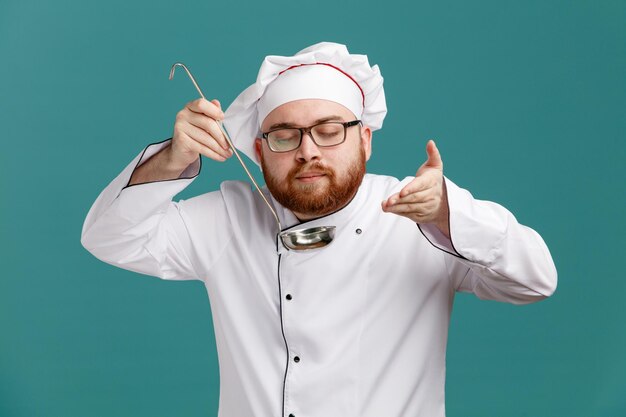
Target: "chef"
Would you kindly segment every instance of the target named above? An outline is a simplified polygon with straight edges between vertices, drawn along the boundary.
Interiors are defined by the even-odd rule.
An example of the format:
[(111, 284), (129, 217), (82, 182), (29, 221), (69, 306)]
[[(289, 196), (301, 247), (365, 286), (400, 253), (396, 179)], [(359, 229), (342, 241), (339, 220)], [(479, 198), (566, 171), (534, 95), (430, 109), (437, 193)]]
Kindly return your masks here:
[[(126, 269), (171, 280), (198, 279), (205, 284), (210, 300), (220, 368), (219, 417), (347, 417), (445, 416), (445, 357), (448, 328), (455, 292), (473, 292), (479, 298), (521, 304), (542, 300), (554, 292), (558, 277), (547, 246), (535, 231), (518, 223), (511, 213), (496, 203), (478, 200), (444, 176), (441, 156), (433, 140), (426, 143), (426, 159), (414, 177), (399, 179), (366, 173), (366, 162), (371, 154), (372, 132), (380, 128), (387, 111), (380, 68), (370, 65), (365, 55), (350, 54), (344, 45), (324, 42), (311, 46), (292, 56), (267, 56), (262, 64), (256, 82), (242, 92), (224, 113), (218, 100), (195, 99), (177, 114), (172, 139), (146, 147), (102, 192), (87, 215), (82, 232), (82, 243), (96, 258)], [(307, 250), (292, 250), (280, 243), (276, 222), (264, 199), (245, 182), (224, 181), (219, 190), (176, 202), (172, 199), (196, 178), (201, 168), (200, 155), (222, 162), (233, 155), (217, 123), (222, 120), (236, 147), (261, 166), (266, 185), (262, 192), (276, 213), (285, 231), (322, 226), (336, 226), (331, 244)]]

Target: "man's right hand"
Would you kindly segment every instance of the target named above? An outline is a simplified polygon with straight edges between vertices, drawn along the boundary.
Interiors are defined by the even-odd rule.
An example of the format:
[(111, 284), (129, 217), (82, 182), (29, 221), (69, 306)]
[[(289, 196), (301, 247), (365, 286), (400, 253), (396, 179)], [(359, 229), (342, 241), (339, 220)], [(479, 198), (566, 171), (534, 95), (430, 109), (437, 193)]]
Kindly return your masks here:
[(233, 154), (217, 122), (224, 118), (219, 101), (215, 99), (211, 101), (201, 98), (188, 103), (176, 116), (172, 141), (169, 151), (169, 161), (172, 167), (184, 169), (192, 163), (196, 161), (200, 154), (217, 161), (224, 161)]
[(178, 178), (183, 171), (193, 163), (202, 155), (217, 161), (224, 161), (233, 155), (228, 144), (218, 125), (218, 121), (225, 118), (218, 100), (197, 99), (187, 104), (177, 115), (171, 144), (146, 161), (134, 171), (128, 184), (131, 185)]

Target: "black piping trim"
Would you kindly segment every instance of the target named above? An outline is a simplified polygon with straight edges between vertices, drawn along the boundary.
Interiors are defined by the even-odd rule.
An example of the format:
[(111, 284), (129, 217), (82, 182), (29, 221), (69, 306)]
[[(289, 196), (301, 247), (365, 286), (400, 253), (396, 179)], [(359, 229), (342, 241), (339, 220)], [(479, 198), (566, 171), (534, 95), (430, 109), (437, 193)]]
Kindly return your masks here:
[(281, 331), (285, 345), (286, 349), (287, 356), (285, 368), (285, 372), (283, 382), (282, 402), (281, 413), (282, 417), (286, 416), (285, 415), (285, 401), (286, 379), (289, 366), (289, 350), (287, 342), (284, 331), (282, 311), (282, 293), (280, 275), (280, 266), (281, 262), (282, 254), (279, 254), (278, 263), (278, 269), (277, 273), (278, 279), (279, 301), (279, 310), (281, 327)]
[(176, 181), (182, 179), (192, 179), (196, 177), (200, 174), (202, 166), (202, 159), (199, 155), (199, 164), (198, 174), (191, 177), (182, 177), (171, 179), (155, 181), (150, 181), (142, 183), (134, 184), (130, 185), (130, 180), (132, 179), (132, 175), (139, 166), (139, 164), (142, 160), (144, 156), (147, 149), (151, 146), (161, 144), (172, 139), (170, 138), (159, 142), (152, 143), (145, 147), (136, 165), (131, 174), (127, 183), (122, 189), (123, 190), (134, 186), (148, 184), (152, 183), (163, 182)]
[[(470, 260), (468, 259), (462, 255), (460, 253), (455, 247), (455, 246), (451, 237), (450, 236), (450, 241), (451, 245), (454, 250), (458, 255), (459, 257), (468, 261)], [(449, 228), (450, 230), (450, 227)]]
[(304, 221), (292, 226), (288, 227), (282, 229), (281, 232), (287, 231), (291, 229), (305, 225), (306, 223), (316, 221), (335, 214), (346, 208), (349, 204), (350, 205), (358, 193), (359, 189), (360, 191), (360, 185), (359, 188), (348, 202), (342, 207), (332, 212), (322, 216)]
[[(450, 237), (449, 239), (453, 249), (457, 253), (453, 253), (443, 249), (434, 244), (426, 235), (422, 229), (419, 223), (416, 224), (422, 234), (431, 245), (440, 250), (444, 252), (452, 255), (461, 259), (469, 261), (466, 257), (462, 256), (459, 251), (455, 247), (452, 238), (451, 228), (450, 223), (450, 210), (449, 203), (447, 197), (447, 188), (443, 190), (446, 192), (446, 203), (448, 207), (448, 215), (447, 217), (448, 229), (450, 232)], [(444, 188), (445, 186), (445, 178), (444, 180)]]
[[(416, 224), (421, 233), (432, 246), (441, 251), (462, 259), (466, 259), (461, 255), (457, 252), (458, 253), (453, 253), (441, 248), (433, 243), (427, 236), (424, 232), (418, 222)], [(456, 250), (452, 244), (454, 250), (456, 251)], [(451, 239), (450, 240), (452, 243)]]

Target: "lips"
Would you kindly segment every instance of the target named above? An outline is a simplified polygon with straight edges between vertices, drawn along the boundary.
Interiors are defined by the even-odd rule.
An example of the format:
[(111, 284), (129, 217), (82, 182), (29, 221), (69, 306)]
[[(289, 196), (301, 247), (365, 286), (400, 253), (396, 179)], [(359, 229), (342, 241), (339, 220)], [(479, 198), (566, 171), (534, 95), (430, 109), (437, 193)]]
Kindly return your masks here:
[(334, 171), (317, 161), (316, 162), (301, 165), (293, 168), (287, 177), (288, 181), (296, 181), (302, 183), (314, 183), (324, 178), (328, 178), (332, 183), (334, 180)]
[(326, 176), (326, 174), (322, 172), (307, 172), (299, 174), (294, 178), (298, 181), (302, 183), (314, 183), (320, 180)]
[(310, 181), (326, 176), (332, 175), (332, 171), (320, 163), (316, 161), (315, 163), (303, 165), (294, 169), (292, 175), (289, 176), (298, 180), (305, 181)]
[(307, 172), (301, 173), (296, 176), (297, 179), (301, 179), (314, 178), (324, 176), (327, 174), (324, 172), (317, 171), (313, 171), (311, 172)]

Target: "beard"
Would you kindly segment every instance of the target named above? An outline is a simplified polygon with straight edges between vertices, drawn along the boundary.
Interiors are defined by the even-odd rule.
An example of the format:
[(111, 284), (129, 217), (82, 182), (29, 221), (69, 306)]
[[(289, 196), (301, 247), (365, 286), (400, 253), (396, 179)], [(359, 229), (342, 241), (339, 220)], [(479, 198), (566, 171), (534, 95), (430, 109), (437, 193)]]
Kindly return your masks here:
[[(338, 178), (336, 171), (317, 161), (300, 164), (291, 169), (285, 178), (277, 178), (265, 163), (264, 158), (261, 158), (261, 164), (266, 185), (273, 196), (281, 205), (295, 213), (300, 213), (308, 216), (319, 217), (337, 211), (349, 203), (356, 193), (362, 181), (366, 171), (366, 157), (364, 149), (360, 148), (359, 156), (352, 161), (345, 171), (344, 178)], [(324, 173), (324, 179), (319, 180), (312, 184), (300, 183), (296, 178), (301, 172), (312, 171)]]

